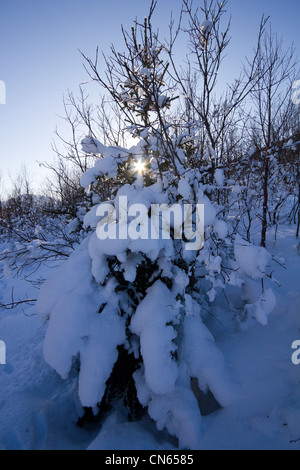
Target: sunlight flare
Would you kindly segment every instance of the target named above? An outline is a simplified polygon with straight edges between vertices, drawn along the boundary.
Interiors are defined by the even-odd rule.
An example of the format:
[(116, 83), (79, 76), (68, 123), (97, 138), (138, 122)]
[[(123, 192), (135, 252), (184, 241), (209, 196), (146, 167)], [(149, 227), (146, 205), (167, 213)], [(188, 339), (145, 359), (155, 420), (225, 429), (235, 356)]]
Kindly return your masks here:
[(137, 172), (139, 176), (140, 175), (144, 174), (146, 170), (146, 163), (140, 159), (138, 161), (134, 162), (133, 167), (135, 172)]

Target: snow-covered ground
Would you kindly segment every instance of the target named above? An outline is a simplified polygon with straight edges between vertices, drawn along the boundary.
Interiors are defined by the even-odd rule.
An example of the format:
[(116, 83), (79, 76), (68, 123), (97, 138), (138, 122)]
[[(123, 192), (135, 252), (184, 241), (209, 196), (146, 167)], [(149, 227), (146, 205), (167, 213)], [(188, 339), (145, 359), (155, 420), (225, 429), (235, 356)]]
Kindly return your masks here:
[[(249, 323), (245, 329), (235, 332), (227, 325), (216, 322), (214, 332), (217, 343), (224, 355), (239, 393), (234, 403), (203, 418), (202, 449), (300, 449), (300, 365), (293, 365), (291, 358), (293, 341), (300, 340), (300, 278), (299, 273), (300, 259), (294, 227), (280, 227), (275, 244), (270, 234), (268, 246), (270, 252), (280, 258), (284, 258), (286, 269), (277, 264), (274, 276), (282, 286), (274, 286), (277, 303), (265, 326), (255, 321)], [(6, 343), (6, 365), (0, 365), (0, 449), (102, 449), (106, 450), (139, 449), (151, 450), (174, 449), (176, 443), (163, 432), (156, 432), (155, 425), (147, 421), (137, 423), (127, 422), (121, 410), (110, 414), (100, 430), (95, 426), (85, 429), (76, 425), (80, 405), (76, 401), (76, 382), (70, 378), (64, 381), (43, 360), (43, 341), (46, 329), (34, 307), (24, 304), (12, 310), (0, 310), (0, 340)], [(0, 280), (0, 300), (9, 302), (13, 286), (15, 298), (36, 297), (37, 289), (24, 280), (7, 277)], [(46, 278), (54, 269), (44, 266), (35, 274)]]

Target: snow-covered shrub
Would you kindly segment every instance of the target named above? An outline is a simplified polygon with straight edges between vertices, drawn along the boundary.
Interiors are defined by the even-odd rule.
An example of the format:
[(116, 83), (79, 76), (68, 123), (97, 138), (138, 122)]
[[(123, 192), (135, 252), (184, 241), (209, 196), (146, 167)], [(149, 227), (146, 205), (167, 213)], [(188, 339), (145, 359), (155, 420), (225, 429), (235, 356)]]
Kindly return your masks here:
[[(45, 359), (63, 378), (67, 378), (72, 369), (74, 359), (78, 358), (80, 366), (78, 372), (78, 392), (82, 406), (93, 409), (96, 416), (101, 406), (113, 406), (116, 396), (112, 390), (113, 372), (118, 360), (122, 356), (123, 367), (131, 372), (131, 382), (127, 381), (117, 397), (125, 398), (131, 408), (136, 407), (138, 402), (147, 409), (150, 417), (156, 421), (158, 429), (167, 428), (170, 434), (177, 436), (182, 447), (195, 448), (199, 445), (201, 433), (201, 412), (191, 388), (191, 379), (197, 379), (200, 390), (212, 392), (221, 407), (227, 405), (235, 398), (235, 391), (230, 381), (223, 356), (202, 317), (205, 308), (229, 285), (240, 287), (245, 300), (245, 310), (264, 324), (273, 304), (272, 291), (266, 290), (261, 297), (248, 297), (246, 283), (252, 278), (260, 280), (264, 275), (270, 257), (263, 248), (253, 246), (238, 238), (233, 245), (227, 235), (227, 224), (216, 217), (216, 210), (204, 192), (196, 172), (184, 171), (178, 179), (168, 170), (162, 179), (148, 186), (141, 185), (141, 177), (131, 184), (122, 185), (110, 202), (116, 209), (125, 195), (129, 206), (137, 202), (149, 208), (154, 204), (183, 204), (186, 200), (204, 204), (205, 218), (205, 240), (202, 250), (186, 250), (186, 241), (174, 238), (164, 239), (133, 239), (129, 237), (122, 239), (98, 239), (97, 226), (102, 217), (97, 217), (98, 204), (85, 216), (84, 223), (92, 229), (87, 237), (64, 264), (41, 288), (37, 308), (48, 322), (44, 348)], [(108, 177), (116, 177), (116, 168), (122, 164), (122, 156), (111, 149), (105, 149), (111, 154), (98, 160)], [(91, 184), (96, 171), (100, 171), (96, 163), (95, 170), (83, 176), (83, 182)], [(235, 252), (231, 269), (227, 269), (233, 247)], [(116, 219), (116, 226), (121, 227), (122, 219)], [(151, 224), (151, 211), (145, 224)], [(91, 144), (91, 139), (85, 139), (83, 145)], [(127, 229), (132, 221), (129, 216), (127, 223)]]
[[(220, 406), (228, 406), (237, 396), (226, 362), (206, 321), (208, 309), (213, 309), (215, 300), (230, 297), (230, 287), (237, 289), (243, 306), (240, 318), (253, 316), (264, 324), (274, 302), (271, 291), (263, 291), (257, 296), (250, 296), (248, 286), (252, 278), (260, 283), (270, 258), (266, 251), (234, 238), (226, 221), (217, 216), (217, 205), (212, 201), (215, 185), (223, 185), (223, 171), (202, 171), (192, 165), (191, 147), (187, 150), (165, 114), (170, 107), (169, 89), (165, 82), (167, 66), (160, 57), (162, 49), (153, 36), (149, 21), (145, 21), (142, 45), (137, 41), (135, 29), (126, 40), (130, 58), (115, 53), (115, 59), (123, 72), (121, 79), (106, 86), (115, 100), (124, 108), (133, 137), (139, 137), (138, 144), (131, 148), (107, 147), (89, 134), (82, 142), (83, 150), (89, 154), (99, 154), (99, 161), (82, 176), (81, 183), (88, 193), (109, 179), (112, 189), (110, 201), (95, 204), (84, 218), (83, 225), (88, 231), (86, 237), (65, 262), (41, 288), (36, 307), (47, 323), (44, 350), (45, 361), (65, 379), (70, 376), (78, 380), (78, 395), (83, 408), (91, 410), (95, 416), (112, 407), (126, 406), (131, 416), (137, 417), (142, 408), (155, 422), (159, 430), (167, 429), (170, 434), (177, 437), (181, 448), (198, 448), (201, 440), (201, 406), (191, 385), (196, 383), (199, 391), (212, 393)], [(178, 236), (179, 228), (175, 217), (169, 221), (169, 237), (165, 236), (164, 227), (160, 227), (156, 238), (149, 235), (157, 206), (171, 208), (176, 204), (182, 208), (190, 203), (194, 217), (182, 236)], [(203, 238), (194, 249), (188, 249), (188, 231), (198, 226), (197, 204), (204, 205)], [(130, 212), (134, 204), (138, 204), (143, 216)], [(228, 304), (223, 301), (223, 316), (230, 316)], [(102, 236), (106, 229), (109, 234), (119, 233), (119, 236)], [(208, 186), (206, 176), (213, 175)], [(93, 64), (89, 61), (92, 71), (97, 72)]]
[(17, 272), (27, 269), (26, 275), (28, 275), (36, 270), (39, 265), (51, 260), (66, 259), (73, 250), (75, 246), (77, 246), (84, 236), (80, 221), (83, 220), (83, 212), (86, 212), (83, 208), (78, 210), (76, 219), (71, 219), (65, 212), (59, 202), (49, 197), (24, 194), (17, 197), (11, 198), (1, 203), (0, 224), (0, 240), (2, 243), (0, 254), (0, 262), (3, 262), (8, 269)]

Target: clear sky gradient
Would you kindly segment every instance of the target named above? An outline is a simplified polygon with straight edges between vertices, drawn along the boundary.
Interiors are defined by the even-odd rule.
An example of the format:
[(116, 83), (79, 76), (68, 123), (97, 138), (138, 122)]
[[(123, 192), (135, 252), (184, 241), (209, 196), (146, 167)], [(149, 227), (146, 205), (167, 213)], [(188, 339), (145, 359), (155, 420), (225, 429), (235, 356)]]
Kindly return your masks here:
[[(51, 145), (55, 138), (54, 133), (56, 127), (64, 134), (63, 120), (58, 116), (63, 115), (62, 100), (69, 90), (77, 93), (79, 85), (88, 79), (79, 49), (92, 58), (97, 46), (107, 54), (112, 43), (123, 50), (121, 31), (121, 24), (128, 29), (136, 17), (142, 19), (148, 12), (150, 0), (0, 0), (0, 79), (6, 83), (6, 104), (0, 104), (0, 172), (6, 188), (10, 186), (10, 177), (16, 174), (23, 163), (27, 166), (37, 190), (45, 174), (36, 161), (53, 161), (54, 155)], [(238, 75), (240, 61), (252, 51), (257, 36), (258, 28), (262, 14), (270, 15), (273, 30), (283, 37), (285, 48), (293, 42), (299, 54), (300, 4), (299, 0), (229, 0), (228, 11), (232, 16), (231, 42), (226, 63), (228, 78), (232, 72)], [(176, 17), (182, 0), (158, 0), (158, 5), (153, 20), (161, 33), (167, 33), (171, 9)]]

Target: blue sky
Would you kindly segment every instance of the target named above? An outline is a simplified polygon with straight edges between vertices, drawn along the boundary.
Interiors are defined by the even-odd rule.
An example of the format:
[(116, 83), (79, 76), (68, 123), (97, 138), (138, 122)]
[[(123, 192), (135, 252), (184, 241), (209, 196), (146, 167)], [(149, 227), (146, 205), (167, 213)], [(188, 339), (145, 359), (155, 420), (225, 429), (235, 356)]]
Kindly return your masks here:
[[(17, 173), (22, 164), (26, 165), (38, 190), (45, 173), (39, 166), (37, 161), (53, 162), (54, 154), (50, 146), (55, 139), (54, 132), (56, 127), (68, 139), (67, 131), (62, 120), (59, 116), (63, 114), (62, 100), (69, 90), (76, 94), (79, 85), (87, 79), (79, 49), (93, 58), (96, 46), (108, 54), (111, 43), (123, 50), (120, 26), (130, 27), (135, 17), (142, 18), (147, 14), (150, 0), (0, 0), (0, 79), (6, 83), (6, 105), (0, 104), (0, 172), (6, 188), (10, 186), (10, 177)], [(270, 15), (273, 30), (283, 37), (285, 47), (293, 42), (299, 52), (299, 34), (300, 4), (299, 0), (229, 0), (228, 11), (232, 16), (231, 41), (224, 77), (234, 72), (238, 75), (239, 65), (244, 56), (250, 53), (255, 43), (260, 19), (262, 14)], [(158, 5), (153, 20), (162, 33), (167, 32), (171, 9), (176, 14), (181, 4), (181, 0), (158, 0)]]

